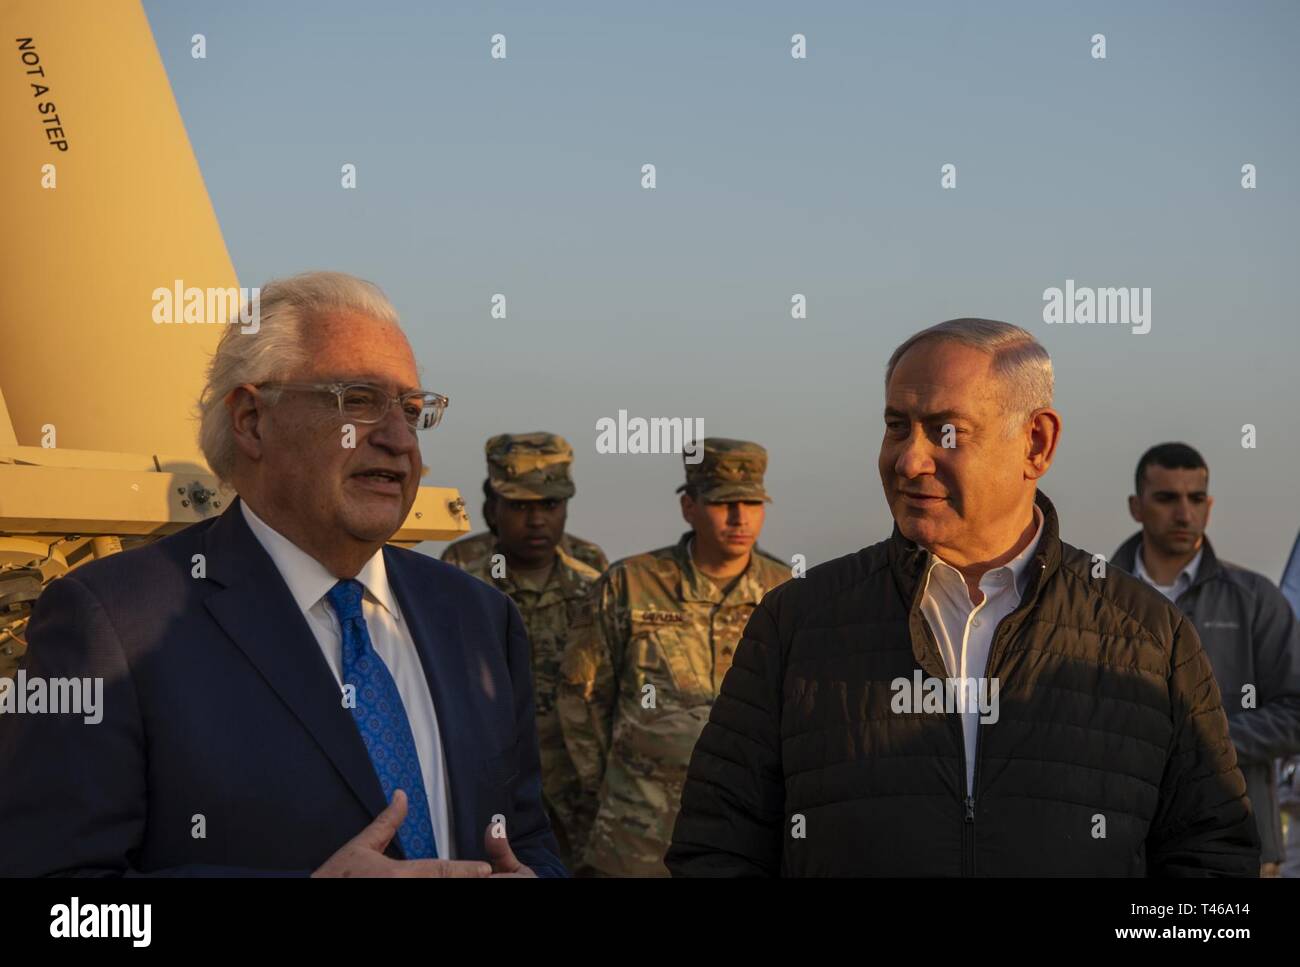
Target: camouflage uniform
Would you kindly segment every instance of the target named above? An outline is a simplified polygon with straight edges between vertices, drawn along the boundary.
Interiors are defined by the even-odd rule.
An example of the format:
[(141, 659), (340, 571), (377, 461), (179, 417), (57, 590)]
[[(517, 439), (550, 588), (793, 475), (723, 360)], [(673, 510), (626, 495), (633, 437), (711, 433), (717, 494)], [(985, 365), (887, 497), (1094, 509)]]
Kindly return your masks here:
[[(689, 531), (676, 545), (616, 562), (596, 585), (564, 656), (558, 703), (565, 741), (583, 785), (596, 797), (598, 811), (580, 866), (613, 875), (667, 875), (662, 859), (669, 845), (689, 761), (750, 615), (765, 594), (791, 576), (787, 565), (753, 552), (745, 571), (723, 588), (698, 570), (691, 557)], [(755, 444), (709, 438), (702, 463), (687, 466), (688, 483), (698, 488), (697, 499), (719, 502), (741, 499), (768, 499), (762, 483), (767, 453)]]
[[(585, 839), (594, 815), (594, 801), (585, 793), (567, 753), (555, 706), (560, 663), (574, 615), (583, 607), (589, 589), (599, 577), (599, 571), (573, 556), (561, 542), (552, 571), (543, 587), (537, 588), (515, 581), (502, 558), (492, 561), (498, 551), (491, 533), (461, 540), (445, 549), (442, 558), (507, 594), (520, 611), (531, 645), (538, 738), (543, 782), (543, 795), (561, 850), (561, 860), (571, 868), (574, 860), (571, 844)], [(574, 492), (570, 471), (572, 451), (562, 437), (540, 433), (495, 436), (487, 442), (490, 486), (505, 499), (568, 499)], [(601, 557), (600, 549), (588, 544)]]
[[(440, 556), (442, 560), (468, 570), (467, 564), (485, 555), (489, 557), (495, 552), (495, 536), (488, 530), (458, 540), (445, 548)], [(600, 546), (569, 533), (564, 533), (559, 546), (562, 551), (600, 573), (610, 566), (607, 558)]]

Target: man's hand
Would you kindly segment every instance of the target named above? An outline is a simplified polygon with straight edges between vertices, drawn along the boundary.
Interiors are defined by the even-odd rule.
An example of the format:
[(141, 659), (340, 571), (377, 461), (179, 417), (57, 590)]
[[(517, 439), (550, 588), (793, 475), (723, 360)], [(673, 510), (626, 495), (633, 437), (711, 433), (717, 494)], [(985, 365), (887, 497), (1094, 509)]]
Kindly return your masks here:
[(513, 852), (502, 827), (496, 824), (489, 824), (485, 833), (485, 850), (491, 865), (491, 877), (496, 878), (536, 878), (535, 872), (520, 862)]
[(407, 811), (407, 797), (401, 789), (395, 791), (391, 802), (376, 818), (355, 837), (346, 843), (313, 873), (313, 877), (459, 877), (479, 878), (489, 876), (494, 870), (489, 864), (479, 861), (428, 860), (394, 860), (384, 855), (384, 851), (404, 821)]

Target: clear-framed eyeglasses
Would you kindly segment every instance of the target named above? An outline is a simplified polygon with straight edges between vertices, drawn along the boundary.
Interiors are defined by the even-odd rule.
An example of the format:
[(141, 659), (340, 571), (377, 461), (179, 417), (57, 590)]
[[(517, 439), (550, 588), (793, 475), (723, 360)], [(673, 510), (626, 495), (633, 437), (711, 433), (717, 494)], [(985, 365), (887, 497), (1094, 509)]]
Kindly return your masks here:
[(341, 418), (346, 422), (373, 424), (383, 419), (394, 402), (400, 407), (406, 422), (413, 429), (419, 431), (431, 429), (439, 424), (449, 403), (449, 397), (431, 391), (417, 390), (391, 397), (384, 388), (366, 383), (308, 383), (269, 382), (258, 384), (259, 388), (325, 393), (331, 393), (336, 397)]

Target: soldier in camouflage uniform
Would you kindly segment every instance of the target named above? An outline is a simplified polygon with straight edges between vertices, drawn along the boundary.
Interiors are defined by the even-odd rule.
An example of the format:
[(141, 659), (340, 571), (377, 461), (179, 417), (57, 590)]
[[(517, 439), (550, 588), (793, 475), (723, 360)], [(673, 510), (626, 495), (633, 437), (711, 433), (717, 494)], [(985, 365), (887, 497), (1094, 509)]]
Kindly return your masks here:
[[(484, 512), (493, 531), (485, 539), (470, 538), (447, 547), (442, 558), (507, 593), (519, 609), (532, 646), (532, 664), (544, 798), (566, 867), (573, 865), (572, 843), (585, 838), (594, 814), (594, 804), (582, 788), (566, 750), (555, 707), (559, 665), (573, 618), (600, 572), (572, 555), (562, 541), (567, 501), (576, 492), (571, 475), (572, 449), (562, 437), (547, 433), (501, 434), (486, 441), (490, 496)], [(604, 561), (604, 554), (594, 545), (588, 545)]]
[[(489, 530), (462, 538), (448, 545), (442, 553), (441, 560), (464, 569), (467, 563), (495, 553), (496, 535)], [(569, 555), (601, 573), (608, 568), (609, 562), (603, 550), (596, 544), (565, 531), (559, 543), (559, 548)], [(491, 479), (484, 481), (484, 488), (488, 495), (484, 505), (484, 519), (488, 519), (488, 509), (494, 496), (490, 491)]]
[[(496, 542), (496, 535), (490, 528), (489, 531), (468, 536), (448, 545), (444, 550), (441, 559), (462, 568), (464, 562), (478, 557), (486, 551), (490, 555), (491, 549)], [(608, 568), (609, 561), (602, 549), (594, 543), (565, 532), (559, 544), (565, 552), (601, 572)], [(482, 506), (482, 516), (491, 529), (492, 511), (495, 502), (496, 494), (490, 477), (483, 481), (484, 502)]]
[(707, 437), (702, 462), (687, 465), (681, 512), (692, 528), (677, 544), (616, 562), (597, 583), (565, 653), (558, 702), (565, 741), (584, 786), (596, 800), (597, 814), (578, 871), (618, 875), (668, 875), (662, 859), (669, 845), (689, 761), (750, 615), (766, 593), (790, 577), (789, 567), (753, 550), (764, 520), (766, 451), (755, 443)]

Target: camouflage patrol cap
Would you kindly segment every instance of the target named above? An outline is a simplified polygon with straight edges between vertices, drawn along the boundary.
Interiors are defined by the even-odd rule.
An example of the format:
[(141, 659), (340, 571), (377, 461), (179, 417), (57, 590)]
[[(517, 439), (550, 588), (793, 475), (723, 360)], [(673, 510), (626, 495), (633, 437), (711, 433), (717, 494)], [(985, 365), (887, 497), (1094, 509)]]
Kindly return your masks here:
[(518, 434), (499, 434), (489, 439), (485, 446), (490, 487), (499, 496), (512, 500), (568, 499), (574, 495), (575, 489), (571, 474), (573, 451), (568, 442), (558, 435), (544, 432)]
[(692, 489), (697, 499), (710, 503), (751, 500), (771, 501), (763, 485), (763, 478), (767, 464), (767, 452), (762, 446), (751, 442), (709, 436), (701, 442), (704, 457), (697, 463), (686, 462), (687, 454), (683, 454), (687, 481), (676, 492)]

